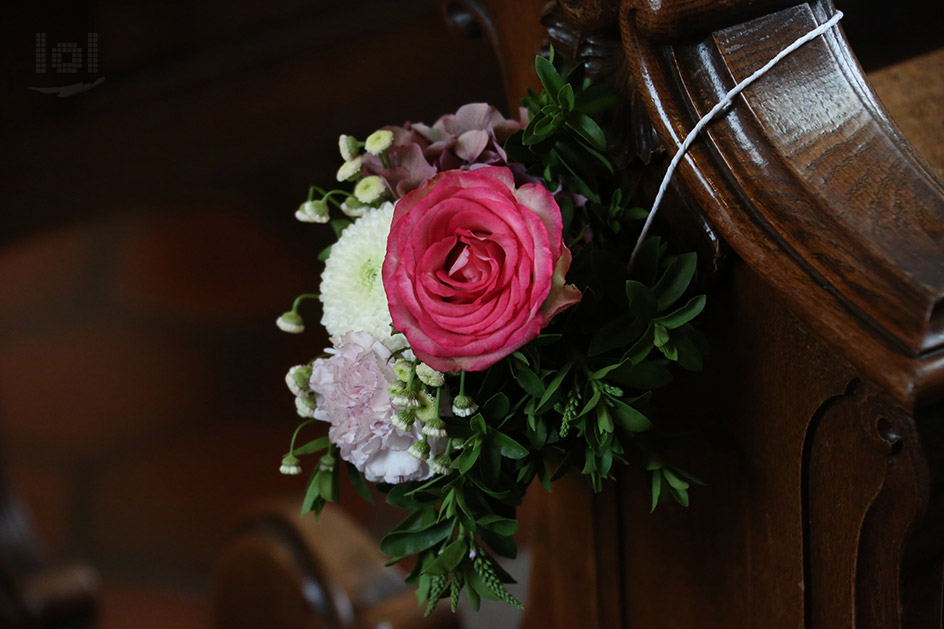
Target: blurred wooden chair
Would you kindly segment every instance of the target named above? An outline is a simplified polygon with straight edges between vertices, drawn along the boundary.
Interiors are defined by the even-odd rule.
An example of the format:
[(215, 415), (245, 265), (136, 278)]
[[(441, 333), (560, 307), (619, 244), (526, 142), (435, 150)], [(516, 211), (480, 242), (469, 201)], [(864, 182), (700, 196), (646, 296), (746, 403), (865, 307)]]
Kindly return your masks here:
[(81, 564), (56, 564), (48, 561), (31, 532), (27, 517), (0, 468), (0, 627), (8, 629), (84, 629), (92, 627), (96, 609), (98, 576), (91, 568)]
[(440, 604), (430, 617), (425, 617), (417, 602), (413, 588), (404, 584), (402, 570), (384, 565), (386, 559), (378, 549), (377, 541), (370, 536), (337, 505), (327, 504), (317, 521), (311, 516), (300, 517), (298, 502), (288, 501), (261, 508), (236, 532), (220, 559), (215, 572), (212, 606), (214, 626), (220, 629), (257, 629), (263, 627), (283, 627), (295, 629), (339, 629), (343, 628), (374, 629), (453, 629), (459, 625), (447, 605)]

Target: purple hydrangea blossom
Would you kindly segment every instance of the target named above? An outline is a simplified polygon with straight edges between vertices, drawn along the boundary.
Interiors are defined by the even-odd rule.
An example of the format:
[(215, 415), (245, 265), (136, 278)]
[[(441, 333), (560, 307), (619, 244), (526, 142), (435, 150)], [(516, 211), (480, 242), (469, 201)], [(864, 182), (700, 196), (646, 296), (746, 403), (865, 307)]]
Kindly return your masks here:
[(401, 127), (388, 126), (382, 128), (394, 132), (394, 143), (387, 153), (389, 162), (386, 166), (379, 156), (365, 154), (363, 171), (365, 175), (377, 175), (384, 179), (391, 193), (398, 198), (419, 187), (438, 172), (455, 169), (466, 169), (494, 165), (507, 165), (507, 156), (502, 146), (509, 136), (524, 126), (518, 121), (507, 119), (495, 108), (483, 103), (463, 105), (455, 114), (444, 115), (431, 126), (419, 123), (407, 123)]

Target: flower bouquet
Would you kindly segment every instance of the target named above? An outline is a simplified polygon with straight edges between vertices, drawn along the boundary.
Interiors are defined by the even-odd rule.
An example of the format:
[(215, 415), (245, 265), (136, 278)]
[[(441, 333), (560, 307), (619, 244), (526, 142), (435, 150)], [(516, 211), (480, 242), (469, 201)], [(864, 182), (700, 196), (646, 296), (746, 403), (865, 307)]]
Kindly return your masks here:
[(486, 104), (469, 104), (429, 125), (415, 123), (381, 128), (363, 141), (342, 134), (338, 145), (344, 162), (336, 174), (344, 189), (326, 191), (314, 187), (295, 215), (302, 222), (331, 223), (338, 240), (321, 255), (325, 263), (318, 295), (302, 295), (277, 323), (286, 332), (303, 332), (300, 307), (306, 299), (319, 299), (332, 346), (309, 363), (292, 367), (286, 378), (304, 425), (327, 421), (328, 436), (297, 445), (298, 429), (280, 470), (290, 475), (302, 472), (299, 457), (321, 454), (308, 482), (301, 512), (318, 514), (326, 502), (336, 500), (342, 467), (359, 493), (370, 500), (367, 482), (374, 483), (389, 503), (408, 511), (407, 517), (382, 540), (380, 547), (393, 561), (416, 557), (406, 581), (416, 584), (419, 601), (430, 612), (441, 598), (450, 597), (453, 611), (463, 588), (476, 609), (482, 596), (521, 606), (503, 585), (511, 580), (493, 556), (515, 557), (516, 509), (535, 477), (545, 488), (571, 469), (586, 477), (597, 492), (618, 466), (635, 459), (648, 473), (653, 508), (667, 495), (686, 506), (691, 477), (663, 460), (646, 434), (653, 422), (652, 390), (669, 383), (673, 367), (700, 370), (705, 343), (690, 323), (704, 308), (705, 295), (690, 295), (697, 256), (674, 251), (660, 237), (649, 237), (632, 249), (648, 212), (634, 203), (638, 167), (614, 167), (603, 130), (617, 98), (611, 87), (590, 83), (579, 67), (566, 73), (549, 59), (536, 58), (543, 94), (528, 93), (518, 121), (508, 119)]

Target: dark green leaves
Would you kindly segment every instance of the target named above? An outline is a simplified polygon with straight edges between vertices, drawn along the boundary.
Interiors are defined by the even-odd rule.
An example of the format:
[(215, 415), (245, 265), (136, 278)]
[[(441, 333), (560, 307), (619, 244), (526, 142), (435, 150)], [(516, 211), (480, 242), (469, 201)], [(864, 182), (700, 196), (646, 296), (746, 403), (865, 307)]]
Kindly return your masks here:
[(433, 574), (447, 574), (456, 569), (468, 553), (468, 545), (467, 541), (460, 539), (446, 546), (442, 552), (425, 570), (426, 573)]
[(679, 256), (670, 263), (662, 276), (653, 288), (658, 312), (662, 312), (678, 300), (687, 289), (695, 273), (697, 261), (696, 254), (692, 252)]
[(387, 555), (398, 557), (416, 554), (431, 547), (447, 538), (455, 526), (455, 521), (447, 520), (419, 531), (394, 531), (383, 538), (380, 544), (380, 550)]

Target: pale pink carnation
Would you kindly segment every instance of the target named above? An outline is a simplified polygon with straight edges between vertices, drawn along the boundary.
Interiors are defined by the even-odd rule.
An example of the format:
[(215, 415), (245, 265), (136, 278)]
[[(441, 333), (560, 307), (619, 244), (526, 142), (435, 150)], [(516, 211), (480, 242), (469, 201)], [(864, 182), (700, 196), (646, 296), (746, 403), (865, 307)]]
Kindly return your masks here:
[[(332, 339), (333, 348), (326, 351), (332, 354), (329, 358), (315, 360), (313, 364), (310, 386), (317, 396), (315, 418), (330, 422), (329, 439), (339, 447), (341, 458), (352, 463), (372, 482), (398, 483), (429, 478), (432, 473), (427, 463), (419, 461), (406, 452), (412, 443), (421, 436), (419, 422), (409, 434), (401, 431), (390, 422), (396, 410), (391, 404), (388, 386), (396, 381), (391, 362), (391, 347), (367, 332), (354, 331)], [(445, 440), (435, 440), (443, 443), (430, 443), (432, 448), (442, 452)]]

